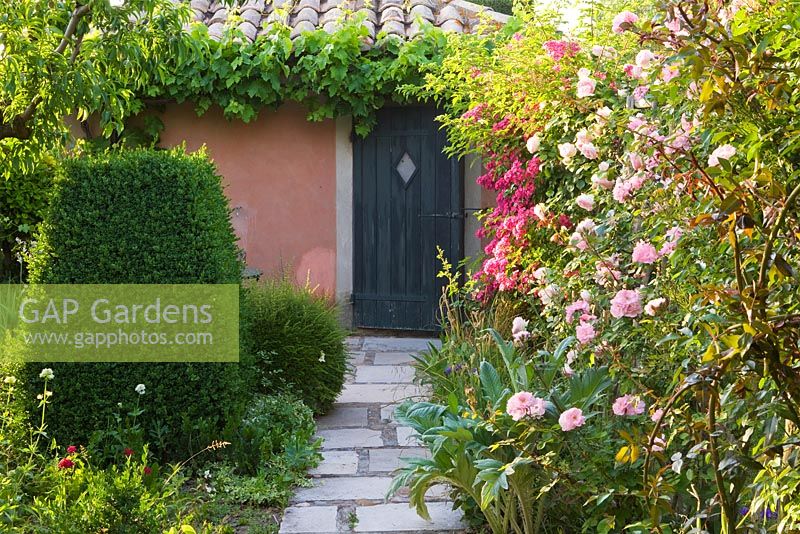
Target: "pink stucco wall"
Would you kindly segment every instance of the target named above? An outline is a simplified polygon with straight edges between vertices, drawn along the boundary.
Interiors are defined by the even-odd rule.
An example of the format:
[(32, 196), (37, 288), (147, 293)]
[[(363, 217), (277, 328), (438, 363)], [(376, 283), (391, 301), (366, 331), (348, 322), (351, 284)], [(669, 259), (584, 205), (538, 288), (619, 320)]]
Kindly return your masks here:
[(310, 283), (330, 295), (334, 294), (336, 277), (336, 197), (335, 122), (330, 120), (319, 123), (310, 123), (305, 120), (306, 112), (300, 106), (286, 104), (276, 111), (262, 110), (257, 120), (247, 124), (237, 120), (227, 121), (216, 107), (198, 118), (191, 105), (171, 105), (160, 116), (166, 126), (161, 138), (163, 146), (173, 146), (185, 142), (188, 150), (193, 151), (205, 144), (226, 184), (226, 192), (234, 209), (232, 221), (246, 255), (248, 266), (260, 269), (269, 277), (289, 272), (299, 284)]

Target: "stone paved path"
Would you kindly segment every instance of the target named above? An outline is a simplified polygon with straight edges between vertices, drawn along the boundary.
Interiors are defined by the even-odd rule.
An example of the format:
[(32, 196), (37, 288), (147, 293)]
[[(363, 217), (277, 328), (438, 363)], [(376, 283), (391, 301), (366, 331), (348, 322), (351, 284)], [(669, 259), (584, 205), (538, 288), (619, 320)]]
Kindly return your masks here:
[(461, 513), (452, 510), (445, 487), (433, 487), (427, 495), (432, 522), (422, 520), (409, 505), (406, 495), (399, 495), (386, 502), (385, 497), (392, 478), (391, 473), (402, 465), (402, 458), (427, 454), (427, 450), (418, 446), (411, 429), (397, 425), (392, 419), (394, 407), (407, 398), (424, 398), (425, 391), (413, 384), (413, 355), (428, 348), (429, 340), (410, 338), (353, 337), (348, 340), (351, 361), (355, 369), (331, 413), (318, 420), (318, 434), (324, 439), (322, 463), (310, 473), (314, 476), (314, 487), (299, 489), (284, 514), (280, 530), (281, 534), (358, 533), (384, 534), (397, 533), (447, 533), (462, 532)]

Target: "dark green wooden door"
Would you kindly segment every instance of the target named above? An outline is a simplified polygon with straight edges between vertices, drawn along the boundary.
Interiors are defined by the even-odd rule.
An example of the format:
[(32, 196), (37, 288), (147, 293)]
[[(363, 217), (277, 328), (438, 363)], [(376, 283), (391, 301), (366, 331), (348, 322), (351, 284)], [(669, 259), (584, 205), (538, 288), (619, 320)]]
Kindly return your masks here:
[(437, 316), (442, 283), (436, 276), (440, 269), (436, 255), (437, 246), (441, 247), (452, 263), (457, 264), (463, 256), (463, 205), (461, 167), (458, 161), (441, 153), (446, 145), (446, 135), (435, 122), (436, 110), (430, 107), (391, 107), (379, 111), (377, 126), (367, 138), (354, 140), (354, 319), (357, 327), (416, 330), (437, 330), (439, 322)]

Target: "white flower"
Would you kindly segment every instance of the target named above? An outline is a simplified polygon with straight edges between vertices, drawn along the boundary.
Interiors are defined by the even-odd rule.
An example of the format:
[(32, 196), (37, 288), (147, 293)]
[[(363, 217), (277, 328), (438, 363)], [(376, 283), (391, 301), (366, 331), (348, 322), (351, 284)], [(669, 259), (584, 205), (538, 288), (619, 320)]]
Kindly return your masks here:
[(52, 369), (50, 368), (44, 368), (40, 373), (39, 377), (42, 378), (46, 380), (50, 380), (54, 379), (54, 373)]
[(678, 452), (671, 456), (672, 463), (671, 468), (676, 474), (680, 474), (683, 466), (683, 460), (682, 453)]
[(144, 395), (146, 391), (146, 388), (144, 384), (138, 384), (135, 388), (135, 392), (139, 394), (140, 395)]
[(325, 363), (325, 355), (324, 351), (321, 350), (320, 352), (320, 356), (317, 360), (321, 363)]
[(577, 152), (577, 149), (575, 145), (571, 143), (565, 143), (561, 144), (557, 144), (560, 156), (566, 160), (568, 160), (575, 156)]
[(533, 272), (533, 276), (537, 281), (542, 282), (546, 281), (547, 277), (549, 273), (549, 269), (545, 267), (540, 267)]
[(539, 296), (541, 300), (544, 305), (548, 305), (554, 302), (560, 295), (560, 288), (555, 284), (551, 284), (539, 291)]
[(598, 170), (601, 172), (605, 172), (609, 170), (610, 166), (608, 162), (606, 161), (602, 161), (598, 166)]
[(606, 122), (611, 115), (613, 111), (605, 105), (604, 107), (600, 108), (596, 111), (597, 119), (600, 122)]
[(541, 141), (537, 133), (529, 138), (526, 142), (527, 149), (531, 154), (535, 154), (539, 150)]
[(17, 383), (17, 378), (13, 376), (8, 376), (4, 378), (3, 382), (6, 384), (13, 385)]
[(125, 4), (125, 0), (110, 0), (110, 3), (111, 7), (121, 7)]

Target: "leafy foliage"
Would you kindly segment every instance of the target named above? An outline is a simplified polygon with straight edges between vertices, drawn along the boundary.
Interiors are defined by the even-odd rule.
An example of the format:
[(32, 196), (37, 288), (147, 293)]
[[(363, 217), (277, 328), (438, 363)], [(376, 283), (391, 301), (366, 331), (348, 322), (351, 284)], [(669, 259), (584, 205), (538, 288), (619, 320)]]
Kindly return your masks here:
[(271, 394), (282, 391), (293, 394), (302, 400), (318, 415), (329, 409), (341, 390), (347, 368), (344, 341), (346, 334), (338, 322), (336, 309), (325, 296), (318, 295), (308, 288), (299, 288), (287, 280), (260, 282), (247, 287), (244, 294), (247, 327), (245, 336), (248, 346), (247, 351), (255, 355), (259, 386), (264, 393)]
[[(579, 512), (584, 529), (602, 531), (790, 532), (797, 528), (796, 488), (798, 408), (798, 228), (800, 224), (797, 137), (798, 4), (795, 0), (739, 2), (684, 2), (675, 0), (620, 13), (612, 9), (568, 36), (558, 33), (553, 20), (536, 11), (519, 13), (519, 21), (508, 26), (517, 34), (475, 35), (452, 41), (450, 54), (438, 65), (431, 65), (424, 87), (406, 90), (442, 101), (453, 154), (480, 153), (488, 169), (479, 183), (496, 193), (497, 205), (483, 214), (486, 257), (464, 293), (449, 292), (450, 300), (469, 299), (467, 303), (446, 303), (451, 323), (446, 346), (422, 365), (423, 377), (434, 384), (440, 401), (450, 406), (470, 405), (470, 393), (522, 387), (532, 368), (540, 378), (524, 387), (556, 405), (574, 402), (566, 392), (551, 394), (564, 375), (607, 368), (616, 400), (581, 426), (554, 437), (540, 431), (536, 417), (525, 417), (537, 441), (570, 442), (574, 433), (595, 446), (597, 458), (570, 463), (566, 469), (586, 486), (559, 483), (586, 505)], [(468, 371), (484, 360), (511, 371), (496, 385), (489, 375), (478, 385)], [(564, 369), (541, 373), (542, 359), (563, 352)], [(511, 342), (492, 347), (482, 329), (495, 325)], [(516, 300), (517, 319), (495, 320), (507, 301)], [(527, 355), (507, 366), (509, 346)], [(516, 444), (523, 456), (536, 458), (528, 444)], [(646, 400), (653, 419), (637, 417)], [(576, 340), (564, 351), (558, 347), (573, 336)], [(585, 386), (592, 390), (595, 380), (587, 373)]]
[[(133, 151), (69, 160), (64, 175), (57, 177), (52, 203), (45, 217), (31, 264), (30, 281), (37, 283), (238, 283), (241, 269), (221, 180), (203, 153), (188, 155), (178, 149), (170, 151)], [(65, 363), (51, 365), (59, 379), (60, 402), (53, 406), (51, 435), (61, 442), (86, 442), (94, 429), (106, 428), (117, 410), (118, 401), (129, 407), (138, 396), (132, 387), (142, 382), (148, 391), (142, 400), (144, 412), (139, 418), (145, 441), (155, 440), (156, 453), (174, 457), (206, 445), (197, 438), (214, 436), (214, 429), (222, 429), (230, 418), (238, 418), (247, 397), (247, 355), (243, 353), (240, 364)], [(23, 379), (34, 395), (39, 386), (38, 366), (30, 365)], [(119, 450), (132, 444), (117, 443)]]

